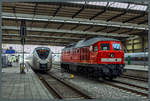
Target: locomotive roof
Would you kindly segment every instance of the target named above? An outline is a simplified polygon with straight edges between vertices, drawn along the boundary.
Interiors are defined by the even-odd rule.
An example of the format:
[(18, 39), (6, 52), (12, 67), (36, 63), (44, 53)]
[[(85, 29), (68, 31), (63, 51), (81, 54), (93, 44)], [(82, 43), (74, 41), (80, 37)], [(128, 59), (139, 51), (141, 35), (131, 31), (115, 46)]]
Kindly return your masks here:
[(94, 44), (99, 41), (119, 41), (119, 40), (111, 38), (99, 37), (93, 37), (95, 38), (90, 38), (81, 40), (76, 43), (70, 44), (64, 48), (66, 50), (72, 48), (76, 48), (83, 47), (90, 46)]

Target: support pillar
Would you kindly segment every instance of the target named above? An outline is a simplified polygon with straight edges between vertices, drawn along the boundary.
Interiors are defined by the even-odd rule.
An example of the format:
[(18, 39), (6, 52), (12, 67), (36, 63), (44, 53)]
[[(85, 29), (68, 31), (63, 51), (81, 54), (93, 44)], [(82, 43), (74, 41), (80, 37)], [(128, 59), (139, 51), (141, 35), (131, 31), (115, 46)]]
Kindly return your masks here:
[(0, 16), (0, 99), (2, 99), (2, 0), (0, 0), (0, 13), (1, 11)]
[(142, 42), (141, 46), (142, 44), (142, 50), (144, 53), (145, 49), (144, 51), (145, 47), (145, 40), (143, 36), (141, 40), (143, 40), (140, 42)]
[[(148, 30), (149, 28), (148, 33), (148, 54), (149, 52), (148, 59), (148, 72), (149, 70), (148, 75), (148, 80), (149, 78), (148, 82), (149, 80), (148, 85), (150, 86), (150, 1), (148, 3), (149, 8), (148, 9)], [(148, 96), (149, 94), (148, 99), (150, 99), (150, 93), (149, 91), (148, 94), (149, 92)], [(150, 91), (150, 87), (149, 87), (148, 86), (149, 90)]]
[(134, 53), (134, 39), (131, 40), (131, 41), (132, 53)]

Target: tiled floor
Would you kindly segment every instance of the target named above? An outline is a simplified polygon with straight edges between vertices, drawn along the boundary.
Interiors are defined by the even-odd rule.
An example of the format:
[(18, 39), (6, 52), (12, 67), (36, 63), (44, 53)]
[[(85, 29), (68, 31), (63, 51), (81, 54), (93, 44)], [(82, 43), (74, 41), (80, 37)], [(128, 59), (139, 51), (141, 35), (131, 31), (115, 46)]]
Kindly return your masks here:
[(20, 69), (18, 65), (15, 65), (12, 67), (3, 68), (2, 73), (2, 96), (3, 98), (12, 99), (52, 99), (53, 97), (51, 95), (41, 82), (38, 78), (30, 68), (26, 69), (25, 70), (26, 74), (20, 74)]

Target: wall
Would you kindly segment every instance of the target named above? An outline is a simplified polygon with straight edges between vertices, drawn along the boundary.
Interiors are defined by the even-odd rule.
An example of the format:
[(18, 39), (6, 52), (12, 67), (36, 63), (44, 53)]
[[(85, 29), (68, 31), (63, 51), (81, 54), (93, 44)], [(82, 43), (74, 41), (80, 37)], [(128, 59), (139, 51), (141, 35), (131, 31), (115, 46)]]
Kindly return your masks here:
[(139, 37), (135, 39), (131, 40), (126, 40), (125, 42), (125, 46), (127, 50), (127, 52), (131, 53), (140, 52), (144, 52), (144, 49), (145, 47), (147, 52), (148, 50), (148, 37), (146, 36), (142, 36), (144, 37)]

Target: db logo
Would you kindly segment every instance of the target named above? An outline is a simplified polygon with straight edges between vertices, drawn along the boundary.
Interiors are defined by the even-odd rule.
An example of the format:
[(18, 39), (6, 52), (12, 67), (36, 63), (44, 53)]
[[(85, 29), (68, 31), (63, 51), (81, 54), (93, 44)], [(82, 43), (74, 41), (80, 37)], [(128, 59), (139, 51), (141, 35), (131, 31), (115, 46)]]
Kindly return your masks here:
[(114, 56), (113, 52), (112, 54), (111, 52), (110, 57), (112, 57), (113, 59)]

